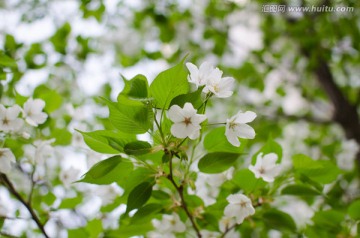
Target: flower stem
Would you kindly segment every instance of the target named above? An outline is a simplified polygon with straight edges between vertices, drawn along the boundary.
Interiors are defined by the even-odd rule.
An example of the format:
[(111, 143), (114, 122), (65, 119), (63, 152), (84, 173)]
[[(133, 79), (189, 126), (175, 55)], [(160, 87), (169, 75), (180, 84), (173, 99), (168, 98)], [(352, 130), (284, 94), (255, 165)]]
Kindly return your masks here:
[(193, 215), (190, 212), (187, 206), (184, 196), (184, 186), (182, 185), (178, 186), (175, 181), (173, 177), (173, 172), (172, 165), (173, 167), (172, 160), (172, 155), (169, 161), (169, 162), (169, 164), (170, 172), (167, 178), (168, 178), (173, 185), (177, 191), (180, 197), (181, 201), (181, 206), (187, 215), (195, 231), (198, 238), (201, 238), (202, 236), (198, 227), (196, 223), (195, 222)]

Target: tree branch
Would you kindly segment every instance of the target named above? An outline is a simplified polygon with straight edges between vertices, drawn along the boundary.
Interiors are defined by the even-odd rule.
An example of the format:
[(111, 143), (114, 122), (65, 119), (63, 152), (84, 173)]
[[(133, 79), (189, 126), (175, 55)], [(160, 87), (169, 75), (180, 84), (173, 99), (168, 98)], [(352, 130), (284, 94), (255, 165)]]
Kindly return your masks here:
[(198, 227), (196, 223), (195, 222), (193, 215), (190, 212), (188, 208), (184, 197), (183, 190), (183, 185), (178, 186), (175, 181), (173, 177), (172, 160), (173, 159), (171, 155), (171, 157), (169, 161), (170, 172), (168, 176), (167, 177), (174, 186), (178, 193), (180, 197), (181, 201), (181, 206), (187, 215), (196, 233), (198, 238), (201, 238), (202, 236)]
[(16, 197), (17, 200), (24, 205), (29, 212), (32, 218), (35, 222), (40, 230), (44, 236), (44, 237), (49, 238), (44, 228), (44, 226), (41, 222), (39, 218), (32, 207), (30, 203), (26, 202), (23, 197), (19, 194), (11, 182), (7, 177), (5, 174), (0, 173), (0, 178), (13, 196)]

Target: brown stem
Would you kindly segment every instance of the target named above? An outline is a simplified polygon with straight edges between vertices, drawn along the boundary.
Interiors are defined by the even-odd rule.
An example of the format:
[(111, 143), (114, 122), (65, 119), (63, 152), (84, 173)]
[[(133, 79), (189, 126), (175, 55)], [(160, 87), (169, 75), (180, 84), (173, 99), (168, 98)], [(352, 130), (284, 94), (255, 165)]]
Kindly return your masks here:
[(180, 197), (181, 201), (181, 206), (187, 215), (196, 233), (198, 238), (201, 238), (202, 236), (198, 227), (195, 222), (194, 218), (190, 212), (185, 201), (184, 195), (183, 192), (183, 185), (178, 186), (175, 181), (173, 177), (172, 160), (172, 155), (169, 161), (170, 172), (168, 176), (167, 177), (174, 186), (178, 193)]
[(11, 182), (7, 177), (5, 174), (0, 173), (0, 177), (4, 184), (9, 190), (12, 195), (15, 196), (18, 201), (24, 205), (29, 212), (32, 218), (35, 222), (40, 230), (44, 236), (44, 237), (49, 238), (49, 237), (46, 232), (43, 225), (38, 217), (35, 212), (30, 203), (26, 202), (23, 197), (19, 194)]

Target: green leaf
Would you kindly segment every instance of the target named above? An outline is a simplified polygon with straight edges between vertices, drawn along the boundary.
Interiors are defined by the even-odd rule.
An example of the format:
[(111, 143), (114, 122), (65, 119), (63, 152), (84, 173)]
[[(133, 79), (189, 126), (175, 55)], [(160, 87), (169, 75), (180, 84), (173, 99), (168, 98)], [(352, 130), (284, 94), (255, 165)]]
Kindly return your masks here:
[[(118, 153), (123, 151), (121, 147), (121, 146), (116, 149), (112, 146), (111, 146), (109, 141), (106, 137), (112, 138), (116, 138), (117, 136), (116, 132), (111, 131), (101, 130), (90, 132), (84, 132), (77, 130), (79, 132), (83, 135), (84, 140), (87, 145), (93, 150), (100, 153), (113, 154), (118, 154)], [(124, 146), (126, 142), (124, 138)]]
[(72, 138), (72, 134), (65, 128), (59, 129), (61, 128), (54, 128), (51, 132), (51, 138), (55, 138), (54, 146), (55, 145), (69, 145), (71, 142)]
[(286, 213), (276, 209), (272, 209), (268, 211), (267, 211), (263, 214), (263, 218), (265, 223), (269, 228), (269, 229), (286, 230), (291, 231), (295, 233), (296, 231), (296, 225), (294, 221), (291, 216)]
[(320, 192), (309, 187), (305, 185), (290, 185), (281, 190), (281, 194), (286, 195), (306, 196), (314, 196), (321, 195), (321, 192)]
[(348, 213), (351, 218), (355, 220), (360, 220), (360, 200), (355, 200), (357, 201), (352, 202), (350, 206), (348, 208)]
[(125, 85), (123, 91), (118, 95), (123, 95), (127, 96), (131, 98), (140, 99), (144, 99), (148, 97), (148, 92), (149, 88), (148, 81), (144, 75), (138, 74), (140, 75), (137, 75), (133, 78), (129, 80), (126, 80), (123, 76), (123, 80)]
[(125, 145), (124, 150), (125, 153), (131, 155), (139, 155), (149, 153), (151, 152), (152, 145), (147, 142), (143, 141), (133, 141), (135, 142), (131, 142)]
[(344, 213), (334, 210), (328, 210), (324, 211), (320, 211), (316, 212), (312, 219), (314, 223), (314, 225), (321, 228), (322, 229), (337, 232), (341, 230), (341, 226), (338, 225), (343, 222), (345, 215)]
[(131, 237), (144, 235), (148, 232), (154, 229), (154, 228), (151, 223), (146, 223), (140, 224), (136, 223), (138, 224), (131, 226), (120, 226), (120, 228), (114, 231), (110, 231), (105, 234), (104, 237), (109, 238), (127, 238)]
[(189, 88), (189, 84), (187, 80), (187, 73), (183, 67), (185, 57), (179, 64), (171, 68), (160, 73), (154, 80), (150, 86), (150, 92), (151, 96), (155, 99), (155, 105), (160, 108), (167, 109), (172, 101), (175, 97), (188, 92)]
[(334, 164), (330, 161), (320, 160), (315, 161), (305, 155), (300, 154), (298, 155), (293, 156), (293, 164), (294, 168), (297, 173), (303, 174), (316, 182), (322, 183), (323, 184), (327, 184), (333, 182), (338, 176), (341, 172), (339, 168)]
[(6, 55), (1, 51), (0, 52), (0, 67), (9, 67), (13, 68), (17, 67), (17, 64), (15, 60)]
[(55, 90), (53, 90), (49, 88), (44, 85), (39, 85), (34, 91), (33, 97), (35, 98), (39, 98), (45, 101), (46, 102), (44, 110), (45, 112), (50, 113), (54, 112), (56, 110), (61, 107), (62, 103), (62, 98), (60, 94)]
[(67, 42), (68, 37), (70, 34), (71, 30), (71, 26), (69, 23), (65, 23), (60, 27), (50, 39), (56, 51), (62, 54), (66, 54)]
[(97, 219), (92, 219), (94, 220), (89, 221), (86, 227), (86, 229), (89, 234), (88, 238), (98, 238), (100, 234), (101, 234), (103, 230), (102, 221)]
[(245, 193), (250, 193), (254, 191), (259, 191), (259, 189), (265, 187), (267, 183), (261, 179), (257, 179), (253, 173), (248, 169), (244, 169), (237, 171), (234, 175), (232, 181), (243, 190), (244, 190)]
[(141, 207), (147, 202), (151, 195), (152, 191), (153, 184), (148, 182), (143, 182), (134, 188), (130, 193), (127, 200), (127, 206), (126, 213), (127, 213), (133, 210)]
[(59, 207), (59, 209), (72, 209), (74, 208), (81, 203), (83, 199), (82, 196), (79, 196), (71, 198), (66, 198), (63, 200), (62, 201)]
[(185, 94), (180, 94), (182, 95), (177, 96), (171, 100), (170, 107), (173, 105), (177, 105), (181, 107), (183, 107), (187, 102), (191, 103), (194, 107), (196, 109), (198, 109), (203, 103), (202, 98), (201, 100), (202, 91), (204, 87), (200, 87), (199, 89), (194, 92), (189, 93)]
[(204, 137), (204, 145), (205, 149), (209, 152), (224, 152), (241, 153), (244, 149), (247, 143), (247, 140), (242, 140), (241, 143), (240, 147), (236, 147), (229, 143), (225, 135), (225, 127), (220, 127), (214, 129)]
[(83, 228), (78, 228), (76, 229), (68, 230), (68, 238), (88, 238), (89, 236), (89, 235), (85, 229)]
[(114, 182), (120, 181), (126, 178), (133, 170), (133, 166), (132, 162), (127, 159), (125, 159), (120, 156), (113, 156), (94, 165), (84, 176), (79, 182), (83, 182), (95, 184), (110, 184)]
[(163, 209), (163, 205), (162, 204), (152, 203), (150, 204), (148, 204), (140, 208), (134, 215), (131, 219), (131, 222), (132, 224), (137, 223), (137, 224), (149, 221), (153, 218), (153, 215), (157, 213)]
[(236, 153), (220, 152), (213, 152), (215, 153), (210, 153), (201, 158), (198, 164), (198, 167), (201, 172), (206, 173), (212, 174), (215, 173), (220, 173), (230, 168), (235, 162), (239, 156), (240, 155)]
[(110, 114), (109, 118), (111, 122), (114, 126), (116, 128), (122, 132), (130, 134), (141, 134), (146, 132), (152, 128), (153, 122), (153, 112), (150, 106), (145, 104), (141, 102), (128, 99), (123, 96), (118, 97), (118, 103), (111, 102), (105, 99), (105, 101), (109, 108)]

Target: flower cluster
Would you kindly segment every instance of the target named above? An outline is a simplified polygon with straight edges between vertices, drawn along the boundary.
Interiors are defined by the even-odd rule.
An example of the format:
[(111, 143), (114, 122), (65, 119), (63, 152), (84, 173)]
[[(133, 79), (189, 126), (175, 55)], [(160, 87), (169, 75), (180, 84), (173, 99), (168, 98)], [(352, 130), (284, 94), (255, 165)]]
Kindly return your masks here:
[(41, 124), (45, 122), (47, 118), (47, 114), (43, 112), (45, 106), (45, 102), (40, 99), (35, 99), (29, 98), (24, 104), (23, 110), (19, 105), (15, 105), (11, 107), (5, 108), (5, 106), (0, 104), (0, 131), (6, 132), (19, 132), (23, 125), (24, 125), (24, 121), (18, 116), (21, 112), (24, 120), (30, 125), (36, 127)]
[[(203, 92), (212, 95), (222, 98), (230, 97), (233, 93), (234, 78), (228, 77), (222, 78), (222, 71), (217, 68), (215, 68), (207, 62), (203, 62), (198, 69), (193, 63), (187, 63), (186, 65), (190, 72), (188, 78), (189, 82), (194, 84), (198, 87), (204, 85)], [(168, 112), (169, 119), (174, 123), (171, 128), (171, 134), (177, 138), (184, 138), (188, 137), (193, 140), (198, 138), (200, 135), (201, 123), (207, 119), (206, 115), (201, 114), (197, 114), (197, 111), (191, 103), (185, 103), (184, 107), (182, 108), (177, 105), (173, 105)], [(242, 138), (251, 139), (255, 138), (255, 132), (253, 128), (246, 124), (253, 121), (256, 117), (256, 113), (249, 111), (245, 112), (239, 111), (236, 115), (226, 120), (226, 130), (225, 134), (229, 142), (234, 146), (241, 146), (238, 137)]]
[(201, 86), (205, 86), (203, 90), (204, 93), (211, 93), (220, 98), (225, 98), (230, 97), (233, 93), (234, 78), (230, 77), (226, 77), (222, 78), (223, 72), (218, 68), (214, 68), (209, 62), (205, 62), (198, 67), (191, 63), (186, 63), (186, 65), (191, 74), (188, 77), (189, 82), (194, 84), (198, 87)]
[[(24, 119), (30, 126), (36, 127), (40, 124), (44, 123), (48, 117), (46, 113), (42, 112), (45, 106), (45, 102), (40, 99), (34, 99), (30, 98), (24, 103), (24, 107), (22, 108), (18, 105), (11, 106), (6, 108), (4, 105), (0, 104), (0, 132), (9, 133), (18, 133), (23, 135), (23, 137), (27, 138), (30, 136), (25, 132), (21, 132), (25, 123), (24, 124)], [(15, 157), (12, 151), (8, 148), (0, 148), (0, 172), (7, 174), (11, 169), (11, 163), (16, 163)], [(22, 113), (22, 118), (19, 117), (20, 113)]]

